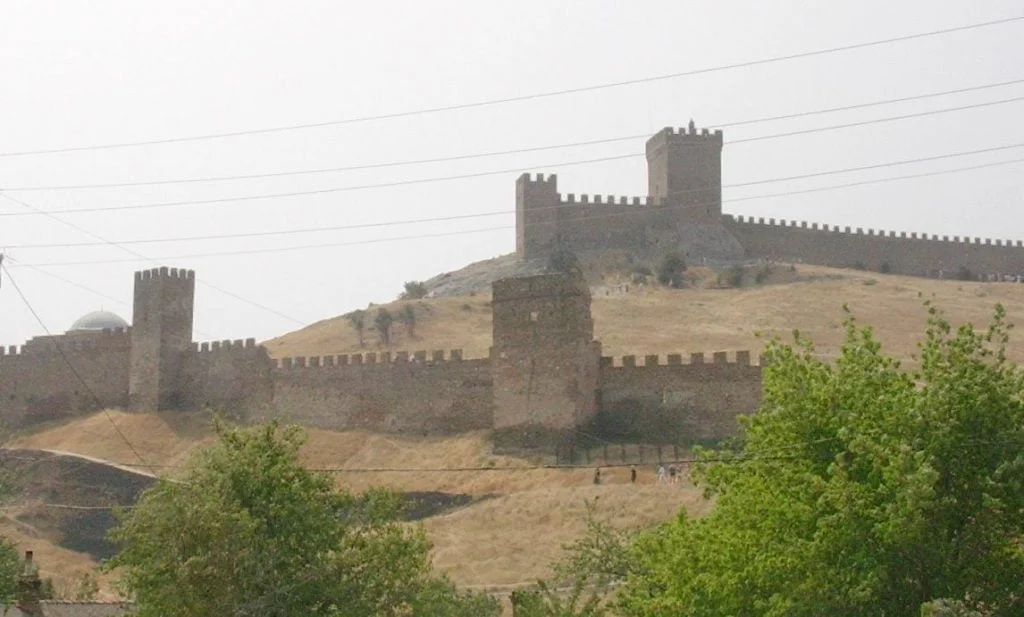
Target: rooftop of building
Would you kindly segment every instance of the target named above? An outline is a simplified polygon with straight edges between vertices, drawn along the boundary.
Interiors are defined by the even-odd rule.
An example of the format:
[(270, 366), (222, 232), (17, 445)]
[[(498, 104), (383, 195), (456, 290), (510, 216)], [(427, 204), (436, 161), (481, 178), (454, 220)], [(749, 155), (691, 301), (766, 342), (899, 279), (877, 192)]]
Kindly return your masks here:
[(129, 324), (121, 317), (109, 311), (100, 310), (91, 312), (77, 319), (72, 325), (69, 332), (101, 331), (107, 329), (127, 328)]

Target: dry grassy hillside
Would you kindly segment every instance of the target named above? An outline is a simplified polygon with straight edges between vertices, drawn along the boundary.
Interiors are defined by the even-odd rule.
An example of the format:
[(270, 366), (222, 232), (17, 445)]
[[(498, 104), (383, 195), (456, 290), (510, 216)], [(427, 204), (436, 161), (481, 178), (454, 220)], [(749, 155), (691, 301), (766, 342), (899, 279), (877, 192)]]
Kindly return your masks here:
[[(677, 290), (629, 285), (615, 281), (594, 288), (592, 310), (595, 321), (595, 336), (603, 343), (604, 355), (689, 353), (728, 350), (758, 350), (763, 346), (755, 332), (787, 336), (796, 327), (813, 338), (824, 355), (834, 355), (842, 338), (843, 304), (847, 304), (861, 322), (874, 327), (889, 353), (906, 359), (914, 352), (927, 315), (921, 302), (932, 298), (955, 323), (969, 321), (981, 326), (987, 324), (996, 303), (1004, 304), (1013, 323), (1024, 322), (1024, 285), (1008, 283), (966, 283), (797, 265), (794, 272), (781, 264), (774, 279), (781, 282), (735, 289), (716, 289), (709, 282), (715, 279), (708, 272), (701, 288)], [(413, 301), (418, 314), (414, 338), (400, 329), (392, 350), (464, 348), (467, 357), (485, 357), (491, 344), (490, 299), (486, 294), (469, 297), (449, 297)], [(382, 350), (371, 327), (367, 327), (365, 347), (360, 348), (356, 333), (344, 317), (326, 320), (265, 343), (274, 357), (324, 355)], [(1010, 351), (1016, 361), (1024, 360), (1024, 347), (1016, 346)], [(394, 313), (400, 311), (400, 303), (386, 305)]]
[[(560, 555), (562, 545), (575, 539), (584, 529), (584, 501), (597, 499), (597, 513), (625, 527), (642, 526), (671, 517), (683, 507), (698, 515), (708, 506), (690, 486), (654, 486), (653, 470), (642, 468), (638, 485), (629, 485), (626, 470), (605, 470), (603, 486), (592, 485), (592, 470), (527, 469), (537, 462), (492, 454), (485, 434), (479, 433), (450, 438), (426, 438), (312, 430), (301, 457), (309, 467), (340, 469), (334, 474), (339, 485), (353, 490), (382, 485), (405, 491), (437, 491), (486, 497), (473, 504), (422, 522), (435, 547), (433, 555), (435, 567), (450, 574), (459, 585), (486, 587), (529, 583), (546, 574), (551, 561)], [(140, 462), (111, 425), (112, 420), (156, 472), (176, 475), (189, 453), (212, 442), (209, 418), (199, 414), (128, 414), (117, 411), (94, 415), (17, 439), (11, 446), (65, 451), (134, 466)], [(62, 580), (65, 573), (77, 572), (89, 562), (87, 556), (57, 549), (40, 540), (12, 534), (27, 545), (45, 547), (41, 560), (48, 574)], [(383, 467), (421, 469), (415, 472), (368, 472), (363, 470)], [(479, 471), (439, 471), (455, 467), (490, 467)], [(57, 560), (49, 567), (43, 556)]]

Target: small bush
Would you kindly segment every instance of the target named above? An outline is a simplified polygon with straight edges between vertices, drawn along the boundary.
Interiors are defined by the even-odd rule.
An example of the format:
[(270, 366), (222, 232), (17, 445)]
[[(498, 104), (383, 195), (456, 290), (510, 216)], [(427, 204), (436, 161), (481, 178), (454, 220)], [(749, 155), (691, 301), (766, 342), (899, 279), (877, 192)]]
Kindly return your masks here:
[(683, 274), (687, 268), (685, 260), (681, 254), (677, 253), (669, 253), (664, 258), (658, 272), (658, 280), (661, 284), (669, 287), (678, 289), (684, 287), (684, 278)]
[(755, 283), (760, 285), (764, 283), (771, 275), (774, 271), (774, 267), (770, 264), (765, 264), (759, 269), (755, 275)]
[(582, 273), (582, 268), (578, 258), (572, 250), (565, 247), (558, 247), (548, 256), (547, 270), (551, 272), (558, 272), (567, 274)]
[(885, 274), (891, 273), (892, 269), (890, 264), (887, 260), (880, 265), (879, 272)]
[(387, 309), (382, 307), (377, 312), (374, 321), (374, 325), (378, 333), (381, 343), (386, 346), (390, 344), (391, 340), (392, 326), (394, 318)]
[(473, 310), (473, 308), (469, 303), (465, 303), (460, 306), (461, 310), (466, 311), (468, 312)]
[(862, 261), (856, 261), (852, 266), (854, 269), (863, 271), (868, 269), (866, 264)]
[(428, 295), (429, 291), (425, 283), (421, 281), (409, 281), (404, 283), (404, 291), (401, 293), (399, 298), (402, 300), (421, 299)]
[(645, 264), (640, 263), (634, 266), (633, 271), (632, 269), (633, 274), (643, 277), (649, 277), (654, 275), (654, 274), (651, 268)]

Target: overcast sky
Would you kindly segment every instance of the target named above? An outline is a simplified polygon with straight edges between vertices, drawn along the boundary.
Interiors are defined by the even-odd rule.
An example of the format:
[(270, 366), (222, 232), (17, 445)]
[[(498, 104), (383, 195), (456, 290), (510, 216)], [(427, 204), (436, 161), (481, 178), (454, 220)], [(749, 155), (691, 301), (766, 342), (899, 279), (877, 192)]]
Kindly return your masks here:
[[(197, 270), (196, 340), (267, 338), (394, 296), (406, 282), (514, 251), (514, 180), (523, 171), (557, 172), (560, 192), (643, 195), (646, 179), (642, 137), (607, 144), (442, 162), (269, 178), (117, 188), (26, 190), (41, 187), (188, 179), (374, 165), (647, 134), (689, 122), (725, 130), (723, 179), (725, 186), (1024, 143), (1024, 100), (804, 135), (731, 143), (747, 138), (1024, 97), (1024, 83), (798, 119), (728, 126), (748, 120), (1024, 79), (1024, 21), (818, 56), (506, 104), (288, 131), (134, 147), (0, 157), (0, 189), (31, 208), (0, 197), (0, 244), (11, 273), (50, 330), (61, 333), (81, 314), (104, 307), (131, 320), (132, 272), (158, 264)], [(554, 1), (480, 2), (200, 1), (151, 2), (0, 0), (0, 154), (155, 140), (326, 122), (514, 97), (733, 64), (1023, 15), (1020, 0), (952, 1)], [(1024, 239), (1022, 163), (776, 198), (729, 200), (860, 181), (1024, 159), (1024, 147), (911, 164), (725, 189), (725, 212), (904, 231)], [(18, 344), (42, 331), (6, 279), (0, 289), (0, 344)], [(400, 186), (216, 203), (70, 213), (65, 211), (311, 191), (405, 182)], [(475, 218), (257, 237), (181, 240), (190, 237), (344, 226), (474, 214)], [(599, 163), (565, 165), (574, 161), (630, 154), (638, 156)], [(476, 177), (412, 184), (407, 181), (485, 173)], [(92, 246), (33, 248), (25, 245), (82, 243)], [(32, 210), (66, 212), (49, 218)]]

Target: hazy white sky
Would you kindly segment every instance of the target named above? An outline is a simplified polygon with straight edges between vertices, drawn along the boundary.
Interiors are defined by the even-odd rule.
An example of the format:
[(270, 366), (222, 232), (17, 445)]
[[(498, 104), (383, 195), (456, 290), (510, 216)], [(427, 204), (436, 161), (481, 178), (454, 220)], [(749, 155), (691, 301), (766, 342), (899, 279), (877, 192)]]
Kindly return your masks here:
[[(715, 128), (744, 120), (1024, 79), (1024, 20), (987, 28), (784, 62), (503, 105), (276, 133), (130, 148), (0, 157), (0, 187), (11, 197), (44, 211), (214, 199), (346, 187), (507, 170), (475, 178), (300, 196), (171, 207), (58, 214), (66, 224), (0, 197), (0, 242), (13, 275), (51, 331), (64, 331), (78, 315), (103, 307), (131, 319), (132, 271), (157, 265), (193, 268), (198, 274), (196, 340), (273, 336), (396, 295), (403, 284), (514, 250), (514, 180), (521, 171), (558, 172), (561, 192), (642, 195), (646, 186), (643, 139), (514, 155), (298, 176), (123, 188), (24, 190), (35, 187), (180, 179), (368, 165), (645, 134), (690, 120)], [(0, 0), (0, 153), (171, 138), (337, 120), (472, 102), (673, 73), (1024, 15), (1020, 0), (950, 1), (542, 1), (495, 2), (199, 1), (152, 2)], [(726, 212), (906, 231), (1024, 239), (1022, 163), (817, 193), (728, 203), (730, 199), (1024, 158), (1023, 147), (896, 167), (726, 189)], [(734, 140), (1024, 96), (1023, 84), (838, 113), (725, 128), (724, 181), (727, 185), (1023, 143), (1022, 101), (821, 133), (730, 144)], [(120, 242), (363, 224), (479, 213), (499, 214), (459, 220), (259, 237), (105, 245), (87, 233)], [(0, 344), (18, 344), (42, 331), (6, 280), (0, 290)], [(634, 158), (559, 167), (566, 162), (624, 154)], [(31, 248), (25, 245), (91, 243), (93, 247)]]

